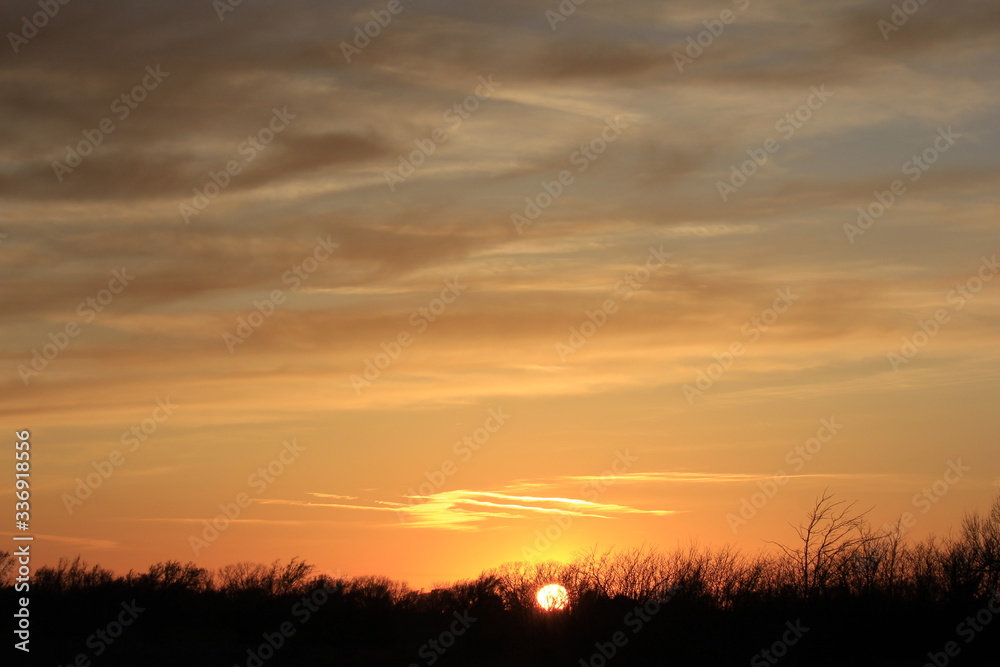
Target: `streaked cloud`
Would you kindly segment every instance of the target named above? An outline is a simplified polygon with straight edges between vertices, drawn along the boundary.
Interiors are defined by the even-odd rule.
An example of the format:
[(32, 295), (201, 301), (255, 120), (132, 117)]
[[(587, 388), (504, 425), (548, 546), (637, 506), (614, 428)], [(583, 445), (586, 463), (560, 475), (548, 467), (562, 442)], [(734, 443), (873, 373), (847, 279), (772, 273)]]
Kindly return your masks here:
[[(948, 300), (998, 249), (998, 14), (989, 2), (929, 2), (886, 40), (877, 26), (895, 2), (754, 2), (681, 73), (672, 59), (727, 3), (588, 0), (554, 33), (539, 3), (412, 3), (349, 64), (340, 49), (373, 8), (365, 2), (243, 3), (221, 22), (210, 4), (94, 1), (69, 3), (19, 51), (0, 54), (0, 240), (2, 413), (47, 444), (38, 476), (55, 535), (93, 535), (93, 542), (54, 542), (52, 554), (94, 549), (119, 555), (124, 570), (161, 552), (187, 558), (187, 531), (249, 488), (246, 477), (270, 461), (283, 438), (298, 437), (311, 460), (274, 481), (206, 558), (290, 549), (305, 556), (353, 553), (359, 567), (399, 567), (384, 555), (418, 550), (426, 562), (450, 563), (480, 548), (490, 557), (549, 517), (587, 517), (564, 549), (610, 534), (617, 539), (731, 538), (722, 516), (812, 434), (821, 415), (836, 414), (848, 425), (833, 444), (796, 476), (762, 523), (780, 528), (812, 492), (831, 485), (900, 512), (950, 457), (977, 461), (973, 480), (952, 493), (919, 528), (928, 531), (992, 481), (1000, 282), (990, 280), (958, 309)], [(181, 406), (71, 517), (58, 500), (123, 445), (121, 435), (148, 417), (156, 398), (170, 395)], [(894, 372), (885, 357), (943, 307), (951, 318), (905, 368)], [(499, 404), (516, 417), (465, 461), (454, 448)], [(853, 245), (843, 230), (898, 178), (907, 189)], [(717, 186), (773, 136), (781, 145), (725, 203)], [(594, 500), (581, 490), (600, 483), (612, 451), (628, 446), (642, 457), (641, 472), (624, 472)], [(901, 169), (949, 126), (962, 137), (914, 182)], [(741, 329), (788, 287), (802, 297), (753, 341)], [(78, 309), (125, 266), (137, 278), (88, 322)], [(736, 343), (746, 346), (694, 406), (681, 393)], [(235, 160), (240, 168), (188, 225), (178, 211)], [(111, 105), (141, 82), (149, 66), (170, 74), (123, 118)], [(833, 96), (787, 139), (775, 127), (802, 106), (816, 85)], [(52, 166), (85, 141), (106, 117), (115, 125), (60, 182)], [(277, 107), (295, 118), (249, 161), (239, 147), (260, 133)], [(82, 330), (26, 385), (21, 372), (72, 323)], [(616, 311), (566, 359), (557, 350), (613, 297)], [(621, 282), (642, 266), (651, 246), (673, 254), (638, 290), (621, 292)], [(309, 259), (319, 236), (340, 247), (295, 288), (284, 278)], [(474, 94), (482, 76), (501, 84), (456, 124), (448, 114)], [(266, 311), (260, 326), (231, 353), (221, 336)], [(39, 10), (35, 0), (14, 0), (1, 9), (11, 27)], [(459, 298), (429, 319), (446, 279), (468, 285)], [(421, 165), (391, 191), (385, 175), (412, 157)], [(431, 494), (409, 492), (436, 471), (449, 479)], [(377, 380), (358, 393), (351, 379), (379, 361)], [(552, 198), (520, 234), (510, 219)], [(429, 541), (418, 531), (376, 529), (391, 525), (447, 528)], [(614, 142), (600, 137), (614, 117), (628, 124)], [(580, 152), (593, 142), (603, 150), (580, 171)], [(405, 334), (413, 340), (387, 364), (382, 357)], [(556, 197), (549, 192), (564, 169), (574, 178)], [(332, 522), (337, 534), (308, 530), (312, 522)], [(285, 300), (272, 313), (265, 303), (277, 290)], [(427, 143), (443, 125), (447, 141)]]
[[(407, 495), (400, 501), (375, 500), (353, 504), (325, 503), (278, 499), (262, 499), (257, 502), (266, 505), (283, 505), (295, 507), (313, 507), (370, 512), (393, 512), (401, 525), (406, 527), (469, 530), (483, 527), (481, 523), (493, 519), (517, 520), (530, 518), (536, 515), (552, 515), (585, 518), (611, 519), (630, 514), (665, 516), (675, 514), (674, 510), (653, 510), (608, 503), (601, 503), (572, 498), (516, 495), (487, 491), (453, 490), (424, 495)], [(309, 493), (322, 498), (330, 494)]]

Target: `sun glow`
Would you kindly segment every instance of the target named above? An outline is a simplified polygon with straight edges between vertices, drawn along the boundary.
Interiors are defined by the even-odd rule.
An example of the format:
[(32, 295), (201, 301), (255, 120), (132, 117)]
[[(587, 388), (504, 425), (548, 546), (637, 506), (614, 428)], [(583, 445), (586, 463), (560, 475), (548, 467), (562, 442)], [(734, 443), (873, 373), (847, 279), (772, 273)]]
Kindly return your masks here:
[(539, 589), (536, 595), (536, 599), (539, 606), (546, 611), (555, 611), (564, 609), (568, 606), (569, 600), (568, 590), (560, 584), (548, 584)]

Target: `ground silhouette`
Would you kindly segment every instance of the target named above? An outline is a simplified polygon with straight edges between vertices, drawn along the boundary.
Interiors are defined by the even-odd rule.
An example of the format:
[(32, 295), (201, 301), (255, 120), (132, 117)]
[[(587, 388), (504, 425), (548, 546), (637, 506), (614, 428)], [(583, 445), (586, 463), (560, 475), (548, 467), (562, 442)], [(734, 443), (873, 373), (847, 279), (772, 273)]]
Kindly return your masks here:
[[(897, 527), (876, 530), (850, 505), (823, 494), (800, 525), (795, 541), (767, 555), (695, 548), (667, 553), (652, 548), (583, 552), (571, 563), (541, 562), (508, 563), (482, 573), (479, 577), (424, 592), (383, 577), (336, 578), (320, 574), (303, 561), (233, 564), (211, 572), (192, 563), (162, 562), (144, 571), (119, 575), (77, 559), (38, 569), (31, 586), (32, 664), (65, 665), (373, 666), (444, 665), (645, 666), (668, 665), (996, 665), (1000, 640), (1000, 497), (986, 514), (967, 514), (950, 538), (910, 543)], [(570, 593), (571, 605), (560, 612), (544, 612), (535, 604), (534, 593), (546, 583), (561, 583)], [(0, 568), (8, 610), (14, 606), (11, 554), (0, 551)]]

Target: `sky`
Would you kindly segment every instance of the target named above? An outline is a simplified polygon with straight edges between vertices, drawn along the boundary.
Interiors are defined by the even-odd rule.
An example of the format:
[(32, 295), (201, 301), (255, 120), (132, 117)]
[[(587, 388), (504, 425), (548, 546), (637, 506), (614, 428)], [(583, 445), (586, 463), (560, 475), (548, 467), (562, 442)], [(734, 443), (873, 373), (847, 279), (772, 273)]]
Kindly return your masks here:
[(9, 431), (30, 430), (36, 564), (78, 555), (120, 572), (171, 559), (212, 568), (239, 561), (305, 558), (321, 573), (380, 574), (426, 588), (516, 560), (567, 560), (586, 549), (733, 545), (751, 554), (794, 539), (792, 528), (825, 490), (865, 511), (877, 527), (908, 515), (908, 536), (948, 535), (965, 512), (986, 509), (1000, 486), (998, 427), (1000, 297), (998, 8), (993, 2), (722, 2), (464, 2), (424, 0), (326, 2), (4, 2), (0, 113), (0, 350), (4, 366), (1, 410)]

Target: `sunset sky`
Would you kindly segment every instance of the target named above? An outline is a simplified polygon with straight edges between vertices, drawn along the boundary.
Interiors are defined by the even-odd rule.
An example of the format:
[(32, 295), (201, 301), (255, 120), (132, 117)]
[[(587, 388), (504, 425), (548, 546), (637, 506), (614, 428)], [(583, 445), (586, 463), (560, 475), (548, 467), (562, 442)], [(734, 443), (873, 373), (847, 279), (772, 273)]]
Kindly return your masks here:
[[(37, 565), (77, 555), (122, 572), (172, 558), (208, 566), (300, 556), (327, 573), (382, 574), (425, 588), (516, 559), (563, 560), (588, 547), (735, 545), (751, 553), (783, 539), (824, 488), (867, 509), (876, 526), (912, 512), (912, 537), (946, 534), (966, 510), (986, 509), (999, 486), (1000, 157), (1000, 10), (993, 1), (928, 2), (893, 18), (892, 2), (586, 0), (582, 3), (415, 0), (360, 2), (88, 2), (61, 4), (47, 17), (36, 2), (4, 2), (0, 113), (0, 234), (4, 424), (31, 431)], [(204, 528), (228, 506), (238, 517), (215, 537)]]

